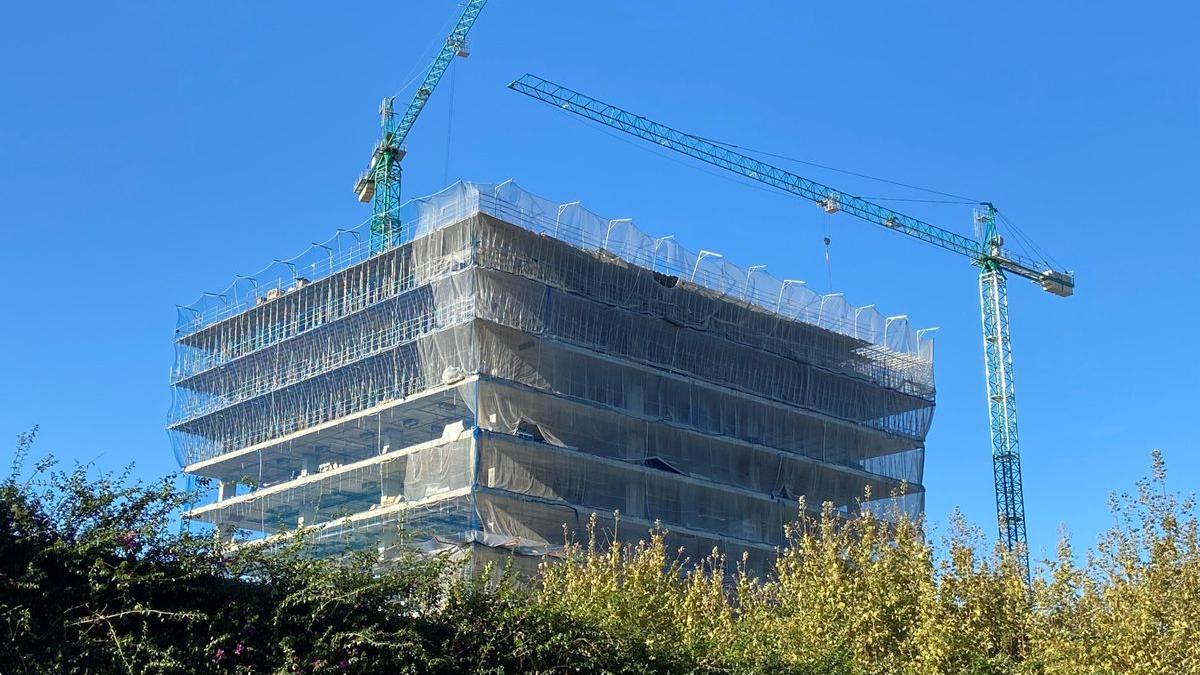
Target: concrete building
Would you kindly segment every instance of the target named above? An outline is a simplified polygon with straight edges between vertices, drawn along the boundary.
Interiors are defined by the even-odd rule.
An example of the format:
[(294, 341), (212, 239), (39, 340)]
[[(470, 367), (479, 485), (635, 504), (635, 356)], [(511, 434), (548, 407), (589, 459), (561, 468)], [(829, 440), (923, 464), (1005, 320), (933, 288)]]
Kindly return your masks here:
[(868, 508), (897, 507), (913, 515), (923, 509), (923, 445), (934, 407), (932, 347), (900, 317), (887, 318), (871, 307), (854, 308), (839, 295), (816, 295), (799, 282), (777, 280), (758, 267), (740, 268), (713, 252), (691, 253), (672, 238), (647, 237), (628, 220), (607, 220), (581, 207), (538, 198), (509, 182), (493, 185), (460, 183), (404, 207), (404, 230), (394, 242), (372, 241), (367, 231), (345, 233), (180, 311), (170, 434), (185, 472), (213, 479), (212, 501), (189, 512), (233, 540), (287, 536), (302, 524), (326, 551), (366, 546), (386, 557), (400, 547), (470, 551), (476, 561), (515, 553), (527, 562), (582, 534), (592, 513), (605, 528), (620, 511), (619, 536), (637, 539), (657, 520), (669, 531), (668, 542), (697, 559), (717, 548), (759, 570), (770, 561), (801, 495), (814, 510), (827, 500), (848, 515), (870, 489)]

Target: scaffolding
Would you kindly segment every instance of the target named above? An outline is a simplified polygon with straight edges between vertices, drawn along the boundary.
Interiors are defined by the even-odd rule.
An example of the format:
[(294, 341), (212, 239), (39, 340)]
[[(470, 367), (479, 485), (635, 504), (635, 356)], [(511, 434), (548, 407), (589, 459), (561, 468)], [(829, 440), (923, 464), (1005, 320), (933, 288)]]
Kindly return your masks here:
[(364, 229), (350, 230), (179, 311), (170, 434), (184, 471), (216, 480), (214, 500), (188, 514), (243, 538), (284, 537), (301, 525), (312, 527), (322, 545), (468, 550), (483, 558), (500, 551), (542, 556), (582, 529), (593, 512), (606, 524), (620, 511), (623, 530), (636, 537), (656, 521), (668, 528), (671, 542), (699, 558), (716, 548), (765, 568), (803, 496), (813, 508), (828, 500), (849, 515), (870, 490), (867, 507), (916, 514), (923, 510), (923, 447), (934, 409), (933, 346), (902, 317), (886, 317), (871, 307), (852, 307), (840, 294), (818, 295), (799, 282), (778, 280), (759, 267), (741, 268), (711, 251), (690, 252), (671, 237), (650, 237), (628, 219), (605, 219), (579, 205), (538, 198), (509, 181), (498, 184), (459, 183), (402, 207), (403, 232), (381, 250)]

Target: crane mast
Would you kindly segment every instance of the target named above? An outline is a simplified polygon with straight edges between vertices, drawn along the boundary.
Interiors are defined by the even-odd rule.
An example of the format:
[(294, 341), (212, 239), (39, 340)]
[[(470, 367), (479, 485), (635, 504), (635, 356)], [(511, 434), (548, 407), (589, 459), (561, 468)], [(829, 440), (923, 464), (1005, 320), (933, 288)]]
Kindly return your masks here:
[[(979, 279), (989, 421), (999, 538), (1008, 550), (1022, 550), (1023, 564), (1028, 575), (1028, 559), (1022, 476), (1017, 428), (1017, 419), (1007, 296), (1007, 281), (1003, 270), (988, 259), (979, 262), (981, 269)], [(978, 212), (976, 218), (981, 228), (981, 239), (990, 242), (998, 249), (1001, 242), (995, 228), (995, 208), (987, 203), (983, 212)]]
[(1007, 299), (1006, 274), (1014, 274), (1032, 281), (1048, 292), (1066, 298), (1074, 293), (1074, 274), (1056, 269), (1047, 262), (1024, 257), (1003, 248), (1003, 241), (996, 231), (996, 209), (986, 202), (977, 217), (981, 235), (974, 239), (900, 213), (792, 173), (703, 138), (688, 134), (527, 73), (509, 85), (511, 89), (566, 111), (811, 201), (830, 214), (841, 211), (963, 256), (980, 268), (980, 288), (991, 443), (1000, 539), (1008, 549), (1020, 555), (1028, 575), (1028, 558)]
[(370, 226), (372, 251), (388, 248), (400, 233), (398, 209), (400, 205), (401, 185), (401, 162), (406, 152), (404, 144), (408, 134), (454, 57), (466, 58), (469, 53), (467, 36), (487, 0), (470, 0), (428, 70), (425, 77), (403, 114), (397, 118), (394, 107), (394, 96), (383, 99), (380, 108), (380, 138), (374, 149), (368, 166), (355, 183), (354, 191), (360, 202), (372, 202), (372, 216)]

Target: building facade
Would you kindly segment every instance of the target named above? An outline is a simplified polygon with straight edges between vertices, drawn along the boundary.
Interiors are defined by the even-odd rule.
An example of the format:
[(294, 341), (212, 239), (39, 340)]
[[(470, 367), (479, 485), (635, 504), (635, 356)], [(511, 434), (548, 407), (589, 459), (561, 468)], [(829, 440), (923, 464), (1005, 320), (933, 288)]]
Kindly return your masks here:
[(515, 554), (529, 562), (584, 533), (590, 516), (610, 531), (619, 512), (618, 537), (638, 539), (657, 521), (668, 531), (668, 543), (696, 560), (717, 549), (759, 571), (769, 564), (802, 495), (813, 510), (826, 501), (847, 515), (862, 507), (921, 512), (924, 445), (934, 406), (932, 347), (901, 319), (850, 306), (840, 295), (817, 295), (798, 282), (776, 280), (760, 268), (740, 268), (710, 252), (690, 253), (671, 238), (652, 239), (626, 220), (606, 220), (577, 205), (542, 200), (509, 182), (495, 185), (461, 183), (405, 207), (403, 233), (392, 242), (370, 241), (367, 233), (344, 233), (273, 270), (284, 280), (269, 284), (263, 272), (180, 312), (170, 434), (185, 472), (212, 480), (211, 502), (193, 507), (188, 517), (215, 525), (230, 540), (286, 537), (303, 525), (321, 549), (374, 548), (385, 558), (400, 548), (469, 551), (477, 561)]

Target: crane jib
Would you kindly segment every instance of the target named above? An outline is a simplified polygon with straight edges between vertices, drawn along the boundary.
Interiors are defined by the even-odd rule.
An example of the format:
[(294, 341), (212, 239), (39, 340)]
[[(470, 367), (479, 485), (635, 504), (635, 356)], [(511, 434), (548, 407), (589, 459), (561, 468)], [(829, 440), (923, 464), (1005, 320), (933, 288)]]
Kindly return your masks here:
[(403, 143), (424, 106), (455, 56), (466, 56), (465, 43), (466, 37), (487, 0), (473, 0), (467, 4), (441, 50), (430, 67), (425, 78), (395, 129), (397, 145)]
[(1056, 271), (1047, 263), (1030, 260), (1006, 251), (1000, 256), (993, 256), (985, 243), (961, 235), (805, 178), (699, 137), (680, 131), (530, 74), (526, 74), (510, 84), (510, 88), (573, 113), (708, 163), (813, 201), (830, 213), (841, 211), (965, 256), (976, 262), (993, 257), (1006, 271), (1034, 281), (1050, 292), (1068, 296), (1074, 284), (1071, 273)]

